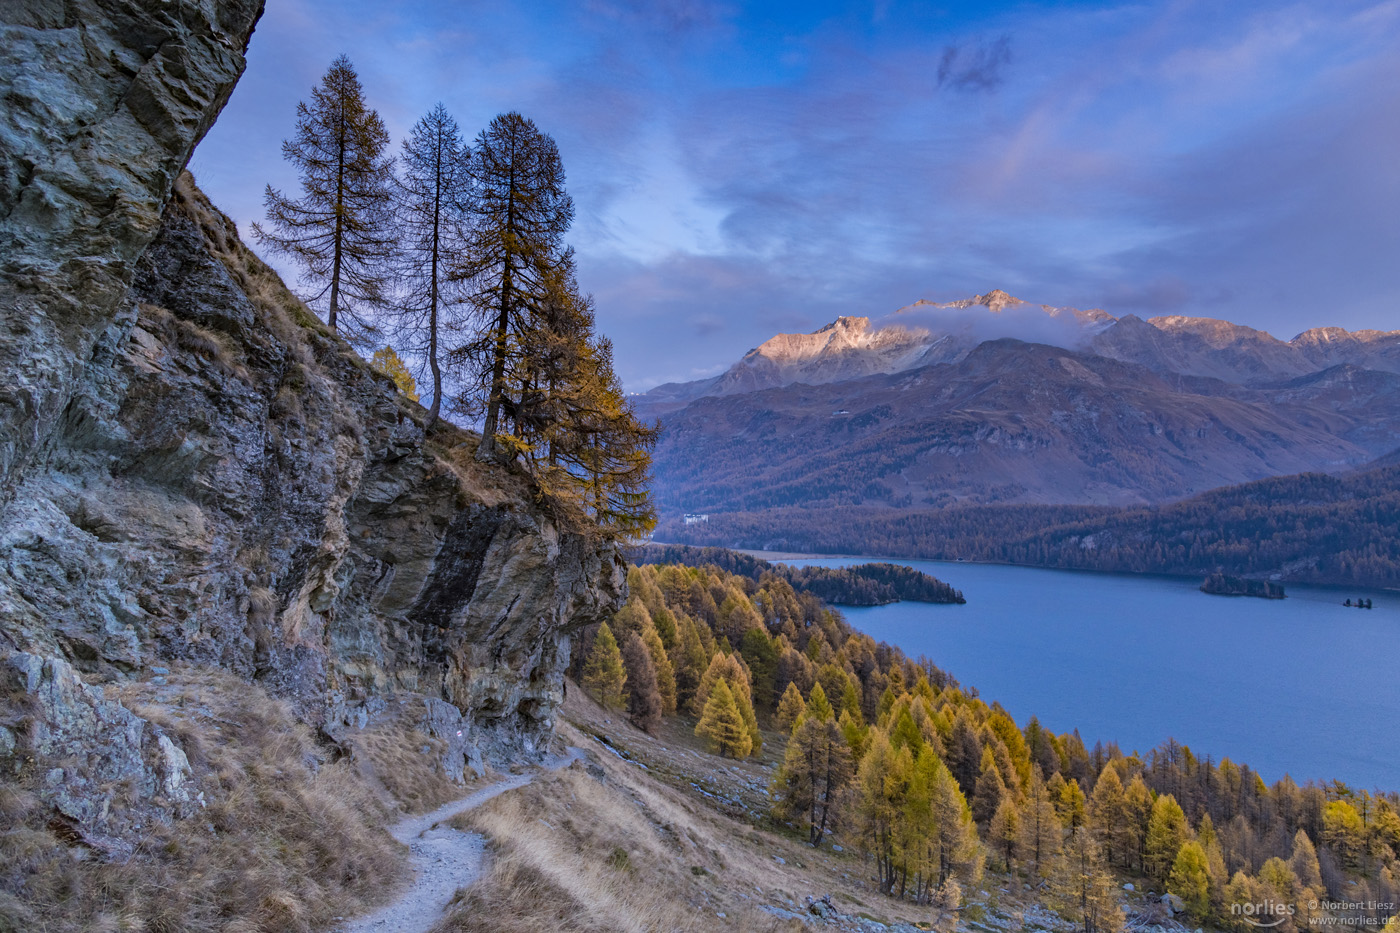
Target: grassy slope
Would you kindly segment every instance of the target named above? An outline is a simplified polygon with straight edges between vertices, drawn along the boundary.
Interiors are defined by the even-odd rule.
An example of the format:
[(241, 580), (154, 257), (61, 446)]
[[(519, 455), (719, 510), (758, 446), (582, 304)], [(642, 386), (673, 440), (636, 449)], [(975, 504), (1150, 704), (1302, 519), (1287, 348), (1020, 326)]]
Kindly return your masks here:
[[(691, 732), (694, 723), (684, 717), (668, 718), (655, 738), (639, 731), (571, 686), (565, 712), (564, 738), (589, 752), (589, 760), (501, 797), (461, 818), (460, 827), (487, 834), (496, 857), (486, 879), (459, 895), (456, 907), (434, 933), (520, 933), (544, 929), (583, 932), (660, 930), (876, 930), (876, 923), (907, 929), (951, 929), (954, 919), (933, 908), (881, 896), (852, 838), (838, 833), (818, 851), (766, 820), (768, 782), (781, 756), (782, 736), (765, 732), (765, 750), (760, 758), (738, 762), (709, 755)], [(1001, 933), (1024, 929), (1067, 929), (1015, 881), (988, 871), (981, 885), (967, 892), (970, 907), (959, 914), (957, 929), (966, 933)], [(807, 911), (808, 898), (828, 896), (841, 915), (836, 921), (819, 921)]]

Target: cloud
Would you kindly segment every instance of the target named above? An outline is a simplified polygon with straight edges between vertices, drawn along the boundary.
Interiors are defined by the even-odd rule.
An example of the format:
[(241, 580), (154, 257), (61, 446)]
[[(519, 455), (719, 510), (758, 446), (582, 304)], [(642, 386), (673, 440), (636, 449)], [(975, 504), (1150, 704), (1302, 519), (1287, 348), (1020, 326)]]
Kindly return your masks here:
[(1004, 79), (1004, 71), (1011, 61), (1011, 48), (1009, 36), (1002, 36), (988, 43), (983, 43), (971, 48), (948, 45), (944, 50), (937, 69), (937, 86), (969, 91), (990, 91), (1001, 85)]
[(980, 304), (962, 308), (924, 304), (911, 306), (872, 321), (875, 329), (900, 328), (910, 331), (922, 331), (936, 335), (944, 334), (977, 342), (1006, 338), (1053, 345), (1073, 349), (1085, 345), (1097, 328), (1078, 319), (1071, 313), (1052, 313), (1037, 304), (1027, 303), (1005, 307), (996, 312)]
[(726, 365), (777, 331), (813, 330), (842, 313), (881, 317), (919, 297), (960, 298), (999, 287), (1034, 302), (1137, 313), (1206, 314), (1285, 334), (1322, 324), (1392, 327), (1399, 303), (1400, 191), (1400, 3), (1369, 0), (1209, 3), (1175, 0), (1093, 5), (985, 5), (956, 11), (877, 2), (785, 8), (744, 2), (610, 0), (403, 7), (288, 0), (269, 10), (254, 37), (248, 73), (192, 164), (204, 186), (243, 226), (260, 215), (262, 185), (296, 186), (278, 151), (296, 106), (336, 53), (347, 51), (396, 136), (441, 98), (470, 135), (502, 109), (520, 109), (558, 139), (579, 214), (573, 233), (583, 285), (597, 295), (600, 325), (615, 340), (617, 369), (631, 388)]
[(726, 322), (723, 318), (713, 314), (701, 314), (691, 318), (690, 323), (696, 336), (703, 337), (708, 337), (723, 331), (726, 327)]

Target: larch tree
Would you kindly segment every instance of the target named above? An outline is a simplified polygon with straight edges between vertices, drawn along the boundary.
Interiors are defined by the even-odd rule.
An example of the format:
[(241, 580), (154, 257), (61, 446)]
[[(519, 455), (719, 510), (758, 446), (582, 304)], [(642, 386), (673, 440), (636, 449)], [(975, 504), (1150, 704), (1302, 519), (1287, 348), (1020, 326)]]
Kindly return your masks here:
[(620, 709), (624, 706), (626, 677), (620, 650), (608, 625), (605, 621), (600, 626), (585, 665), (583, 677), (583, 686), (591, 691), (600, 704), (609, 709)]
[(763, 746), (752, 701), (751, 684), (748, 672), (737, 655), (716, 651), (702, 678), (693, 701), (694, 710), (702, 712), (706, 709), (711, 694), (719, 682), (727, 682), (731, 694), (749, 733), (751, 751), (756, 753)]
[(371, 359), (371, 365), (374, 370), (391, 379), (400, 392), (411, 401), (418, 402), (419, 396), (414, 378), (402, 359), (392, 347), (387, 346), (374, 353)]
[(1034, 873), (1043, 878), (1050, 877), (1062, 843), (1062, 828), (1045, 782), (1041, 780), (1038, 773), (1033, 773), (1030, 789), (1021, 812), (1021, 834), (1020, 849), (1023, 859), (1030, 862)]
[(1109, 864), (1128, 865), (1128, 830), (1124, 802), (1124, 790), (1116, 769), (1112, 767), (1104, 767), (1094, 787), (1089, 804), (1090, 824), (1102, 844)]
[(988, 843), (994, 854), (1000, 857), (1005, 871), (1011, 872), (1014, 868), (1019, 850), (1021, 834), (1019, 809), (1013, 796), (1009, 794), (1003, 797), (988, 827)]
[(1146, 856), (1148, 833), (1154, 805), (1152, 795), (1142, 778), (1141, 774), (1136, 774), (1123, 791), (1123, 807), (1127, 848), (1140, 870), (1146, 873)]
[(1320, 865), (1315, 848), (1304, 830), (1299, 829), (1295, 835), (1293, 848), (1289, 862), (1290, 867), (1302, 884), (1315, 889), (1323, 889)]
[(822, 684), (818, 681), (813, 686), (806, 703), (805, 711), (808, 718), (813, 718), (823, 721), (831, 721), (835, 718), (834, 713)]
[(727, 682), (721, 679), (716, 683), (707, 700), (703, 712), (694, 733), (707, 739), (712, 751), (725, 757), (742, 758), (748, 756), (752, 750), (752, 742), (746, 725)]
[(258, 242), (290, 257), (302, 267), (304, 280), (319, 290), (307, 297), (308, 304), (324, 307), (329, 327), (361, 345), (378, 331), (371, 317), (386, 304), (386, 280), (396, 251), (396, 239), (391, 229), (393, 162), (385, 153), (390, 139), (379, 114), (365, 103), (362, 85), (349, 59), (342, 54), (332, 64), (307, 102), (298, 103), (295, 134), (282, 144), (283, 157), (298, 168), (302, 190), (301, 198), (292, 198), (268, 185), (264, 195), (268, 227), (253, 224)]
[(884, 732), (876, 727), (871, 733), (869, 747), (859, 766), (854, 794), (853, 809), (866, 852), (875, 859), (881, 893), (891, 894), (904, 876), (900, 856), (899, 823), (904, 810), (913, 769), (913, 761), (907, 747), (895, 750)]
[(702, 708), (694, 708), (694, 699), (709, 662), (695, 621), (687, 615), (679, 615), (677, 619), (678, 642), (669, 653), (676, 678), (678, 708), (689, 709), (698, 713)]
[(899, 894), (910, 891), (915, 902), (925, 902), (938, 887), (940, 861), (938, 816), (934, 802), (934, 784), (938, 774), (948, 769), (932, 750), (925, 746), (913, 760), (896, 837), (896, 857), (901, 879)]
[(440, 102), (416, 123), (402, 145), (401, 170), (397, 181), (395, 217), (401, 241), (397, 266), (400, 292), (396, 304), (397, 329), (404, 345), (425, 363), (430, 381), (429, 426), (438, 419), (443, 399), (443, 366), (445, 352), (465, 324), (460, 285), (451, 274), (465, 256), (468, 234), (469, 150), (455, 121)]
[(805, 711), (806, 707), (801, 694), (795, 683), (789, 681), (778, 705), (776, 713), (776, 723), (782, 731), (791, 733), (798, 719)]
[[(526, 441), (541, 447), (550, 468), (591, 512), (597, 526), (615, 538), (636, 540), (654, 529), (657, 517), (649, 495), (651, 453), (661, 429), (638, 420), (613, 369), (611, 341), (595, 335), (576, 344), (577, 355), (532, 353), (528, 379), (530, 385), (519, 406), (518, 431)], [(567, 345), (570, 341), (554, 333), (553, 346)], [(576, 303), (585, 300), (577, 296), (566, 301)], [(587, 319), (591, 328), (592, 314), (590, 305)], [(538, 365), (552, 360), (551, 366)]]
[(1187, 912), (1193, 919), (1202, 920), (1208, 918), (1210, 907), (1210, 878), (1207, 856), (1199, 842), (1192, 840), (1181, 846), (1175, 858), (1166, 883), (1168, 892), (1181, 898)]
[(514, 416), (527, 378), (525, 343), (540, 326), (561, 292), (560, 263), (566, 259), (563, 238), (573, 220), (574, 204), (564, 188), (565, 174), (556, 143), (530, 120), (515, 112), (497, 116), (477, 137), (470, 162), (471, 185), (468, 205), (473, 222), (464, 262), (454, 271), (480, 318), (480, 337), (457, 355), (472, 363), (485, 394), (483, 435), (477, 458), (496, 459), (503, 429)]
[(1050, 890), (1052, 903), (1061, 915), (1075, 924), (1079, 933), (1116, 933), (1123, 928), (1123, 912), (1118, 900), (1117, 885), (1104, 866), (1099, 844), (1091, 833), (1081, 832), (1071, 836), (1056, 864)]
[(1065, 828), (1069, 830), (1072, 835), (1076, 833), (1087, 823), (1087, 801), (1082, 789), (1076, 779), (1067, 780), (1059, 793), (1057, 811)]
[(662, 704), (662, 714), (667, 715), (675, 714), (677, 707), (677, 690), (675, 677), (670, 659), (664, 647), (660, 636), (654, 624), (649, 624), (642, 629), (641, 636), (651, 659)]
[(840, 814), (838, 805), (852, 776), (851, 757), (844, 737), (835, 720), (807, 716), (797, 728), (785, 751), (784, 761), (774, 778), (774, 792), (777, 799), (774, 810), (778, 818), (797, 821), (807, 831), (809, 844), (817, 848), (827, 832), (837, 827)]
[(1358, 865), (1365, 848), (1365, 825), (1354, 807), (1346, 800), (1334, 800), (1325, 805), (1322, 814), (1322, 839), (1324, 844), (1335, 853), (1344, 868), (1353, 868)]
[(946, 766), (935, 770), (930, 796), (936, 829), (938, 859), (937, 879), (940, 886), (955, 874), (971, 884), (981, 878), (984, 858), (969, 805), (955, 777)]
[(663, 708), (663, 704), (650, 654), (640, 635), (636, 632), (631, 632), (627, 635), (622, 651), (622, 659), (626, 677), (626, 704), (629, 716), (634, 725), (646, 732), (653, 733), (660, 723)]
[(1008, 793), (991, 749), (984, 750), (981, 772), (975, 785), (972, 805), (974, 819), (984, 827), (988, 825), (994, 816), (1002, 800)]
[(1171, 870), (1178, 853), (1189, 837), (1190, 831), (1182, 809), (1172, 794), (1163, 794), (1153, 803), (1144, 850), (1146, 871), (1149, 876), (1159, 883), (1165, 882)]
[(858, 716), (852, 714), (849, 709), (843, 709), (837, 722), (850, 750), (853, 761), (859, 761), (864, 755), (870, 730)]

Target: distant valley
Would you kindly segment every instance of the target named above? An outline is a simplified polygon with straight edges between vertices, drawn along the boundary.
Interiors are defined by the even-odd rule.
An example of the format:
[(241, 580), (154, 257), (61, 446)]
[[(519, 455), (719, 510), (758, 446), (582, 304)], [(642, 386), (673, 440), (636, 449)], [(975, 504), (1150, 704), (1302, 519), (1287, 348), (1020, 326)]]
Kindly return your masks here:
[(855, 507), (904, 510), (992, 504), (1144, 506), (1175, 501), (1210, 489), (1280, 475), (1354, 470), (1400, 447), (1400, 332), (1311, 329), (1286, 342), (1247, 327), (1204, 318), (1118, 318), (1104, 312), (1037, 306), (997, 292), (943, 305), (920, 302), (876, 322), (844, 317), (810, 335), (779, 335), (752, 351), (718, 378), (658, 387), (637, 400), (639, 412), (662, 418), (666, 429), (656, 451), (656, 496), (665, 513), (751, 512), (758, 509)]

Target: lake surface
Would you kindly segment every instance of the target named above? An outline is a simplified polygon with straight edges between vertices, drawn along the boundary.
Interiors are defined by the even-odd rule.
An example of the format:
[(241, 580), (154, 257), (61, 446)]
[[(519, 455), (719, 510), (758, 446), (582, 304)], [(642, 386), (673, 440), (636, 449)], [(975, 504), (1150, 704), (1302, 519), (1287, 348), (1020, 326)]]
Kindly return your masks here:
[[(924, 654), (990, 702), (999, 701), (1023, 726), (1032, 714), (1058, 734), (1077, 728), (1090, 749), (1096, 740), (1117, 740), (1126, 753), (1149, 750), (1172, 736), (1199, 754), (1248, 764), (1271, 783), (1287, 773), (1300, 782), (1338, 778), (1358, 787), (1400, 790), (1400, 593), (1288, 585), (1285, 601), (1201, 594), (1198, 580), (1060, 571), (987, 564), (891, 560), (936, 576), (964, 592), (965, 606), (901, 603), (871, 608), (840, 608), (855, 627), (914, 656)], [(797, 565), (848, 566), (873, 558), (790, 560)], [(1344, 598), (1371, 597), (1374, 610), (1343, 607)]]

